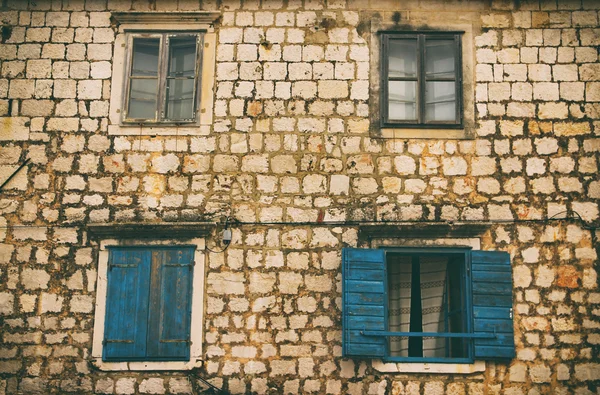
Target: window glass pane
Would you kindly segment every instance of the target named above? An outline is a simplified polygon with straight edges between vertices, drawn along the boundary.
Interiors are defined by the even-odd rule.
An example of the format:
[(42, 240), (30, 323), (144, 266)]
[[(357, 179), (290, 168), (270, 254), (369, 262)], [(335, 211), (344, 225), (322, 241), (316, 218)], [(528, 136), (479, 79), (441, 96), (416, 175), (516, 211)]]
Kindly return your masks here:
[(157, 76), (158, 72), (158, 65), (160, 42), (160, 38), (133, 38), (133, 55), (131, 75), (134, 76)]
[(425, 117), (426, 121), (456, 121), (456, 83), (452, 81), (444, 82), (427, 82), (425, 96), (426, 101), (425, 106)]
[(130, 81), (130, 93), (127, 118), (134, 119), (155, 119), (155, 114), (157, 107), (157, 84), (158, 80), (156, 78), (144, 79), (136, 79), (132, 78)]
[(388, 118), (391, 120), (417, 120), (417, 109), (416, 103), (417, 91), (417, 85), (416, 81), (388, 81)]
[(196, 59), (196, 42), (197, 36), (185, 36), (181, 37), (173, 37), (169, 39), (169, 46), (170, 50), (169, 59), (169, 77), (193, 77), (195, 73)]
[(456, 48), (454, 40), (426, 40), (426, 54), (425, 58), (426, 68), (426, 78), (455, 78), (455, 55)]
[(416, 40), (390, 40), (389, 43), (389, 54), (388, 52), (389, 63), (388, 78), (416, 78), (417, 74), (417, 44)]
[(172, 120), (193, 119), (194, 87), (195, 83), (194, 79), (168, 79), (167, 84), (166, 118)]

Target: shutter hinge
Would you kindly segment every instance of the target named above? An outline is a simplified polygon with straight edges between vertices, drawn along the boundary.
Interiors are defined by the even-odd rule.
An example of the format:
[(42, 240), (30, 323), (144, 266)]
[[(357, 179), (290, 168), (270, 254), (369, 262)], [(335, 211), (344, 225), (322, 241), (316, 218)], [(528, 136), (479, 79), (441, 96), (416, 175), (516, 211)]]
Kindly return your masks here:
[(190, 266), (194, 267), (196, 264), (197, 263), (193, 260), (192, 259)]
[(509, 318), (512, 319), (513, 319), (513, 308), (510, 308), (509, 313)]

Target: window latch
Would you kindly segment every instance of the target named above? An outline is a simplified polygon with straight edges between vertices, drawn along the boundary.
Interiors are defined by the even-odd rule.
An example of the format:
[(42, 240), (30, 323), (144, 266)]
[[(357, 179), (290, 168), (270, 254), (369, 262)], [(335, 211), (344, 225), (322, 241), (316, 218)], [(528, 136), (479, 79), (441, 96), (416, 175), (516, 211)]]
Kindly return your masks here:
[(513, 308), (510, 308), (509, 313), (509, 318), (512, 319), (513, 319)]

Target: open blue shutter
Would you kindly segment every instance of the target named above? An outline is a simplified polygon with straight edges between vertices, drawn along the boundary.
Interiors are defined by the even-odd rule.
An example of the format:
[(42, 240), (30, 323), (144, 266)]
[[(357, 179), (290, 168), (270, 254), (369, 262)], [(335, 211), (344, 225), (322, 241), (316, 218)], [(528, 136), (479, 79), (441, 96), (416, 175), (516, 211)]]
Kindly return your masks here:
[(150, 250), (137, 249), (110, 249), (109, 261), (104, 340), (103, 359), (108, 361), (137, 360), (144, 359), (146, 352), (146, 342), (148, 315), (148, 308), (151, 258)]
[(157, 335), (149, 346), (150, 356), (163, 360), (189, 360), (190, 340), (193, 268), (194, 248), (171, 248), (162, 250), (157, 255), (158, 261), (158, 269), (160, 273), (160, 299), (156, 305), (156, 310), (152, 312), (151, 331)]
[(492, 360), (513, 358), (515, 354), (514, 334), (512, 312), (512, 273), (509, 254), (505, 252), (485, 251), (472, 251), (471, 256), (474, 333), (495, 333), (496, 337), (492, 339), (474, 339), (474, 358)]
[(343, 356), (350, 357), (384, 358), (386, 351), (386, 337), (363, 336), (360, 332), (364, 330), (375, 331), (387, 331), (387, 318), (385, 314), (387, 299), (386, 285), (387, 281), (386, 272), (385, 251), (380, 249), (362, 249), (344, 248), (343, 253), (342, 272), (343, 284), (342, 309), (343, 319), (342, 323), (343, 335)]

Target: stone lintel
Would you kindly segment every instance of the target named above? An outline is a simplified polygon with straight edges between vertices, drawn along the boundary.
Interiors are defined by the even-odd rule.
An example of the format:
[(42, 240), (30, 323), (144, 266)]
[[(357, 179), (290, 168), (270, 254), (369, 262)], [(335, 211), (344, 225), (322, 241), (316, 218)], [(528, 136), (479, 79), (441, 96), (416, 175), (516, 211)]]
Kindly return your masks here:
[(405, 223), (400, 222), (396, 223), (392, 223), (361, 225), (359, 228), (359, 240), (367, 240), (379, 238), (424, 238), (428, 239), (439, 238), (465, 238), (480, 237), (491, 227), (492, 223), (438, 223), (421, 223), (407, 222)]
[(192, 12), (116, 12), (112, 13), (112, 17), (117, 24), (142, 25), (147, 25), (159, 23), (189, 23), (206, 24), (211, 25), (221, 16), (221, 12), (209, 11), (196, 11)]
[(178, 222), (176, 223), (119, 223), (97, 224), (89, 224), (87, 227), (89, 233), (92, 238), (96, 238), (103, 239), (107, 238), (126, 239), (140, 239), (144, 238), (155, 239), (169, 239), (184, 238), (189, 239), (209, 236), (211, 231), (217, 224), (210, 222)]

